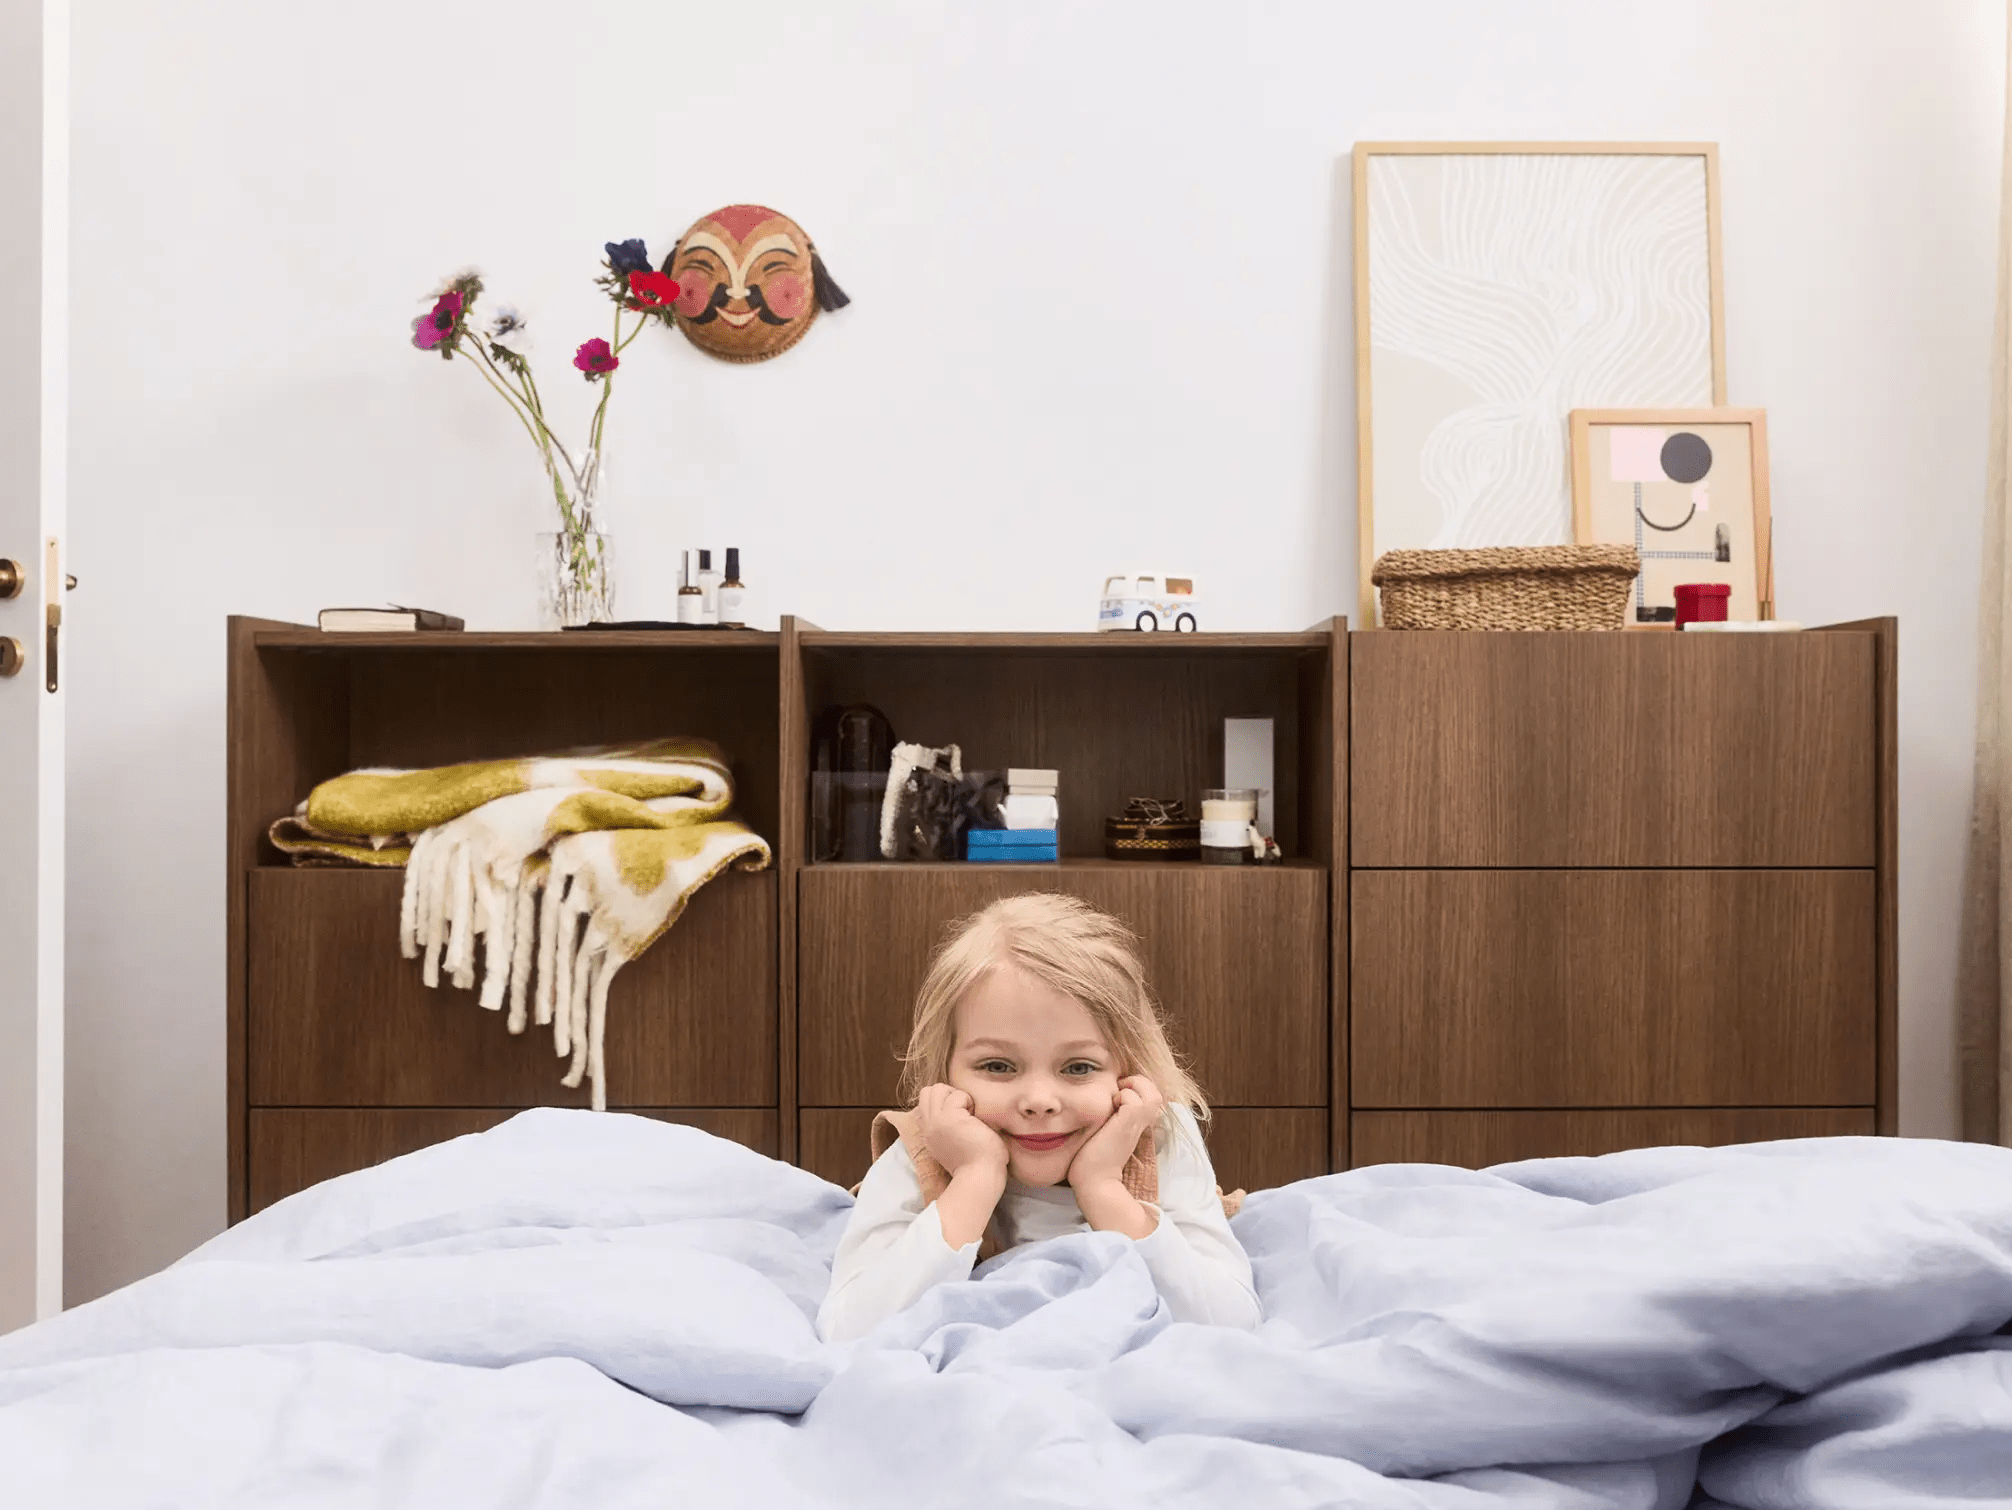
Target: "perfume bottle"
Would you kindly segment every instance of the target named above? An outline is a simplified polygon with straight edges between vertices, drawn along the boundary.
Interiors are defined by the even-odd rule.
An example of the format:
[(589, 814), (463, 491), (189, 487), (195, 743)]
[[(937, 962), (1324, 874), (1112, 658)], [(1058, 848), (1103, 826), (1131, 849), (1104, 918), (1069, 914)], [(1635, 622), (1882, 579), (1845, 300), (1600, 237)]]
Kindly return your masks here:
[(698, 554), (698, 570), (697, 581), (702, 597), (700, 623), (711, 625), (718, 622), (718, 591), (721, 581), (720, 573), (712, 567), (712, 552), (708, 549), (699, 549)]
[(743, 605), (745, 590), (740, 578), (739, 548), (725, 548), (725, 579), (719, 583), (717, 594), (717, 621), (721, 627), (744, 628)]
[(704, 599), (703, 592), (697, 581), (696, 551), (689, 549), (683, 552), (683, 564), (677, 600), (676, 623), (696, 625), (701, 624)]

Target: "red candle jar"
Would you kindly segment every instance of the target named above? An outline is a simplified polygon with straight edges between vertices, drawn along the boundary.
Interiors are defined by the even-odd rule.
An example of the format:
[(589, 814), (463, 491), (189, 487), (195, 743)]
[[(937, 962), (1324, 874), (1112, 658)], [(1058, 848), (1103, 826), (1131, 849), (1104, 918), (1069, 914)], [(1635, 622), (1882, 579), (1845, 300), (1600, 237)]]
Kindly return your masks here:
[(1679, 584), (1674, 588), (1675, 606), (1675, 624), (1679, 628), (1690, 622), (1722, 622), (1727, 619), (1730, 585), (1718, 583)]

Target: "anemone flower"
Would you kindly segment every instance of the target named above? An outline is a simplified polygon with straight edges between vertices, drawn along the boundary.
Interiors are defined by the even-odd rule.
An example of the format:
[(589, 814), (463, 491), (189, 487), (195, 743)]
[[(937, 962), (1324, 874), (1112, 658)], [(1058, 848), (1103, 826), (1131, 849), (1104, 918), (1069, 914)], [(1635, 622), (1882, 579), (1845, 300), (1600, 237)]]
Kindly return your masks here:
[(631, 273), (629, 280), (631, 294), (638, 304), (649, 307), (669, 306), (680, 296), (680, 285), (669, 274), (653, 271)]
[(620, 364), (619, 359), (604, 338), (593, 338), (581, 344), (574, 357), (574, 365), (585, 374), (588, 380), (613, 372)]
[(651, 264), (643, 240), (633, 238), (618, 243), (612, 242), (604, 244), (610, 266), (618, 273), (633, 274), (650, 270)]
[(463, 296), (458, 290), (450, 289), (439, 296), (432, 310), (412, 321), (412, 344), (420, 350), (431, 351), (445, 347), (444, 355), (450, 354), (464, 310)]
[(514, 306), (502, 306), (491, 318), (487, 337), (493, 345), (501, 347), (521, 357), (529, 354), (530, 338), (527, 321)]

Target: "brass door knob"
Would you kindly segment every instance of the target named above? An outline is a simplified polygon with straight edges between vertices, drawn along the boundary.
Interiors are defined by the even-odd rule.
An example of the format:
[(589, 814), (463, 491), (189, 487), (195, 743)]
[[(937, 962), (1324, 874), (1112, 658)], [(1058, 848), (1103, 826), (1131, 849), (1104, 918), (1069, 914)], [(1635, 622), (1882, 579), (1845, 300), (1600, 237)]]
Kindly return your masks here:
[(17, 640), (7, 637), (0, 637), (0, 678), (11, 678), (21, 670), (25, 659), (21, 644)]
[(19, 595), (24, 585), (24, 577), (19, 563), (10, 559), (0, 559), (0, 600), (10, 599)]

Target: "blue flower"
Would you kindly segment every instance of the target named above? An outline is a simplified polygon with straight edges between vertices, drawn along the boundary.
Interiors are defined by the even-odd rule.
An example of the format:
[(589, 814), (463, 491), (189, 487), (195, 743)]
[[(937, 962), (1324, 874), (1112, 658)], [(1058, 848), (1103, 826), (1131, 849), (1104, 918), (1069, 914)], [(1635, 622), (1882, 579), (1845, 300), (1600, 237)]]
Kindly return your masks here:
[(651, 265), (643, 239), (629, 239), (619, 243), (611, 242), (604, 245), (612, 268), (618, 273), (633, 273), (651, 270)]

